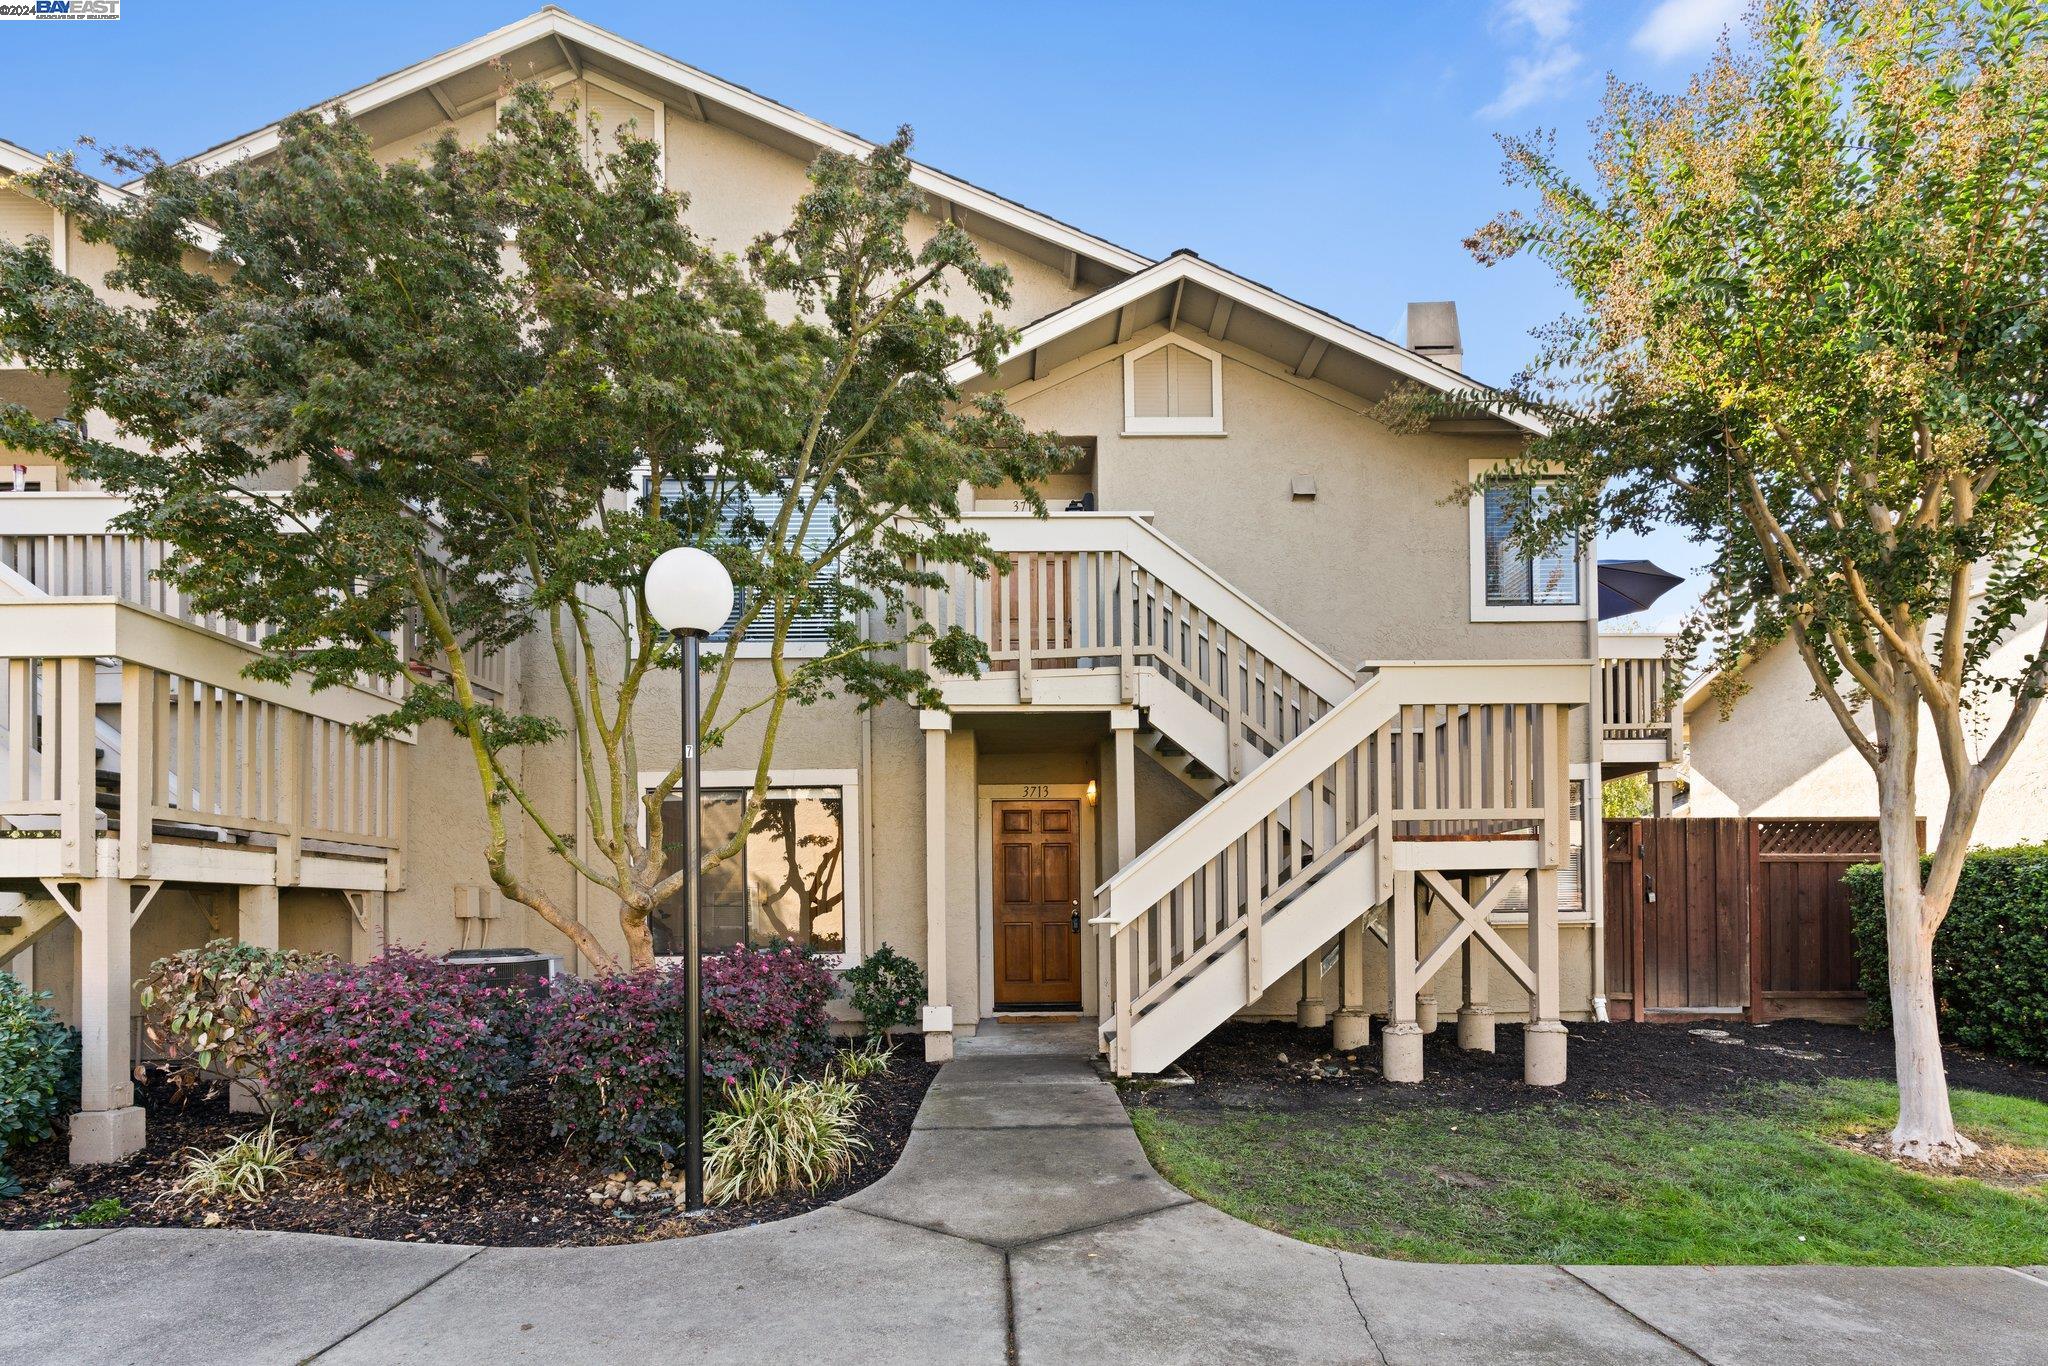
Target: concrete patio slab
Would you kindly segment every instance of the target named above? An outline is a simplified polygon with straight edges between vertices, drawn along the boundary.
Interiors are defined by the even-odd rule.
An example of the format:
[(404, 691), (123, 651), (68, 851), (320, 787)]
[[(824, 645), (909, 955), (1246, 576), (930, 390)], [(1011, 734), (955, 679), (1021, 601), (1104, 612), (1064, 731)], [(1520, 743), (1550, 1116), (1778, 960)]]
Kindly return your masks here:
[(1005, 1248), (1188, 1202), (1189, 1198), (1160, 1179), (1152, 1170), (1134, 1134), (1126, 1129), (946, 1129), (913, 1131), (896, 1168), (879, 1182), (842, 1202), (846, 1207)]
[(1002, 1254), (988, 1248), (832, 1207), (793, 1220), (668, 1242), (597, 1248), (489, 1250), (319, 1358), (322, 1363), (433, 1363), (438, 1366), (523, 1360), (568, 1364), (673, 1361), (1002, 1362), (1005, 1351), (1005, 1293)]
[(1085, 1083), (1022, 1086), (987, 1083), (965, 1083), (932, 1089), (915, 1119), (914, 1130), (934, 1129), (1105, 1126), (1124, 1129), (1130, 1124), (1122, 1103), (1110, 1088), (1093, 1079)]
[(1371, 1361), (1378, 1356), (1365, 1324), (1347, 1298), (1336, 1254), (1248, 1226), (1205, 1205), (1188, 1204), (1102, 1228), (1035, 1243), (1011, 1254), (1018, 1362), (1138, 1363), (1248, 1361)]
[(291, 1363), (313, 1356), (472, 1257), (477, 1250), (458, 1246), (401, 1244), (302, 1234), (209, 1230), (118, 1230), (0, 1280), (0, 1360), (50, 1366), (146, 1362), (150, 1366)]
[(2000, 1268), (1744, 1267), (1642, 1267), (1598, 1266), (1571, 1269), (1603, 1294), (1706, 1358), (1718, 1362), (1770, 1361), (1776, 1366), (1863, 1361), (1892, 1363), (1969, 1361), (1975, 1366), (2038, 1366), (2048, 1358), (2048, 1288)]
[(1386, 1362), (1393, 1363), (1485, 1361), (1503, 1366), (1591, 1366), (1697, 1362), (1698, 1357), (1659, 1334), (1557, 1267), (1534, 1265), (1443, 1265), (1400, 1262), (1345, 1253), (1338, 1254), (1352, 1299), (1360, 1309)]
[(27, 1231), (0, 1232), (0, 1277), (4, 1277), (108, 1235), (106, 1230), (31, 1230)]
[(984, 1056), (1058, 1055), (1090, 1057), (1099, 1052), (1097, 1026), (1093, 1021), (1082, 1019), (1022, 1019), (1006, 1016), (982, 1021), (976, 1033), (958, 1040), (956, 1058)]
[(1101, 1076), (1090, 1057), (1068, 1054), (1034, 1053), (986, 1054), (958, 1056), (943, 1069), (941, 1075), (949, 1085), (1075, 1085), (1101, 1082)]

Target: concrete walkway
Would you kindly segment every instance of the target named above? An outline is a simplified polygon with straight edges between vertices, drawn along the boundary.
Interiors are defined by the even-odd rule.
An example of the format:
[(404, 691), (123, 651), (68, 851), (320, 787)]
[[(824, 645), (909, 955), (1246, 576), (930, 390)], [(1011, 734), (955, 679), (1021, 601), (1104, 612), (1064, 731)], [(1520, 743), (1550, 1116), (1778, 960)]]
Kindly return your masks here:
[(1115, 1094), (1093, 1071), (1086, 1030), (1012, 1027), (965, 1042), (930, 1090), (902, 1159), (888, 1177), (836, 1206), (780, 1223), (671, 1242), (591, 1249), (468, 1249), (253, 1232), (148, 1230), (0, 1234), (0, 1363), (86, 1363), (823, 1361), (870, 1362), (1717, 1362), (2048, 1363), (2048, 1269), (1655, 1268), (1420, 1265), (1337, 1253), (1255, 1229), (1191, 1200), (1151, 1172)]

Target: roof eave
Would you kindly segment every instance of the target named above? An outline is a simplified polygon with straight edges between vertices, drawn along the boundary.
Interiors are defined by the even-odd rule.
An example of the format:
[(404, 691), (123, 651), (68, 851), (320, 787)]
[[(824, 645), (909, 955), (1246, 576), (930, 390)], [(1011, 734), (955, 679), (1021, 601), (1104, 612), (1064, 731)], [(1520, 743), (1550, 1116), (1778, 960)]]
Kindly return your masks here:
[[(611, 61), (635, 68), (821, 148), (864, 156), (875, 144), (645, 47), (551, 6), (488, 34), (370, 82), (313, 107), (342, 109), (359, 114), (418, 92), (502, 54), (551, 36), (576, 44)], [(1133, 272), (1151, 266), (1152, 260), (921, 163), (913, 163), (912, 180), (920, 189), (1064, 250), (1075, 252), (1118, 271)], [(182, 162), (208, 172), (235, 160), (264, 155), (280, 142), (282, 120), (194, 155)]]
[[(1016, 344), (1003, 353), (1004, 362), (1102, 318), (1178, 280), (1188, 280), (1359, 355), (1405, 378), (1446, 393), (1491, 387), (1434, 360), (1187, 253), (1182, 252), (1022, 328)], [(1502, 414), (1497, 419), (1534, 436), (1549, 435), (1549, 426), (1526, 414)], [(956, 384), (966, 384), (983, 374), (979, 364), (965, 358), (948, 369), (949, 378)]]

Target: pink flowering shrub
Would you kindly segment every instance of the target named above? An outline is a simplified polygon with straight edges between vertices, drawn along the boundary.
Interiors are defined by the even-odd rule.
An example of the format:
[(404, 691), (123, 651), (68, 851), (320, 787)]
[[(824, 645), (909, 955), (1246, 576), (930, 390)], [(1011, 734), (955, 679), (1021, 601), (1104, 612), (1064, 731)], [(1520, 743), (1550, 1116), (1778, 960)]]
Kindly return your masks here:
[(541, 1003), (534, 1033), (532, 1071), (549, 1084), (552, 1133), (597, 1162), (668, 1159), (683, 1145), (687, 1067), (687, 1022), (684, 974), (656, 967), (600, 978), (558, 978), (549, 997)]
[[(532, 1067), (551, 1089), (552, 1132), (599, 1162), (671, 1159), (684, 1142), (687, 1047), (686, 981), (681, 969), (652, 968), (603, 978), (559, 980), (535, 1021)], [(817, 956), (790, 942), (759, 950), (741, 946), (704, 959), (704, 1073), (715, 1082), (743, 1078), (755, 1071), (785, 1073), (820, 1069), (831, 1054), (826, 1004), (833, 990), (833, 975)], [(718, 1085), (705, 1086), (706, 1104), (716, 1105), (722, 1093)]]
[(394, 945), (368, 964), (341, 963), (268, 983), (255, 1004), (263, 1038), (262, 1071), (274, 1111), (283, 1125), (306, 1136), (308, 1151), (352, 1182), (429, 1173), (445, 1176), (482, 1161), (518, 1059), (506, 1030), (517, 1004), (508, 992), (440, 961)]
[(834, 975), (819, 956), (792, 940), (779, 940), (760, 950), (741, 945), (704, 960), (702, 970), (706, 1020), (705, 1067), (707, 1075), (721, 1081), (740, 1082), (753, 1072), (798, 1073), (821, 1068), (832, 1054), (827, 1006), (835, 987)]

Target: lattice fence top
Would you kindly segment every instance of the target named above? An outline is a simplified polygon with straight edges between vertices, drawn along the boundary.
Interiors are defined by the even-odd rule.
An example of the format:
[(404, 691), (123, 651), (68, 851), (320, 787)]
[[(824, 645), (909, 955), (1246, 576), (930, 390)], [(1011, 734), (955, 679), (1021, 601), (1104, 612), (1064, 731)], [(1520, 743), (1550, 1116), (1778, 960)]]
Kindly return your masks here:
[(1764, 819), (1756, 822), (1759, 856), (1879, 857), (1880, 849), (1878, 826), (1874, 819)]

